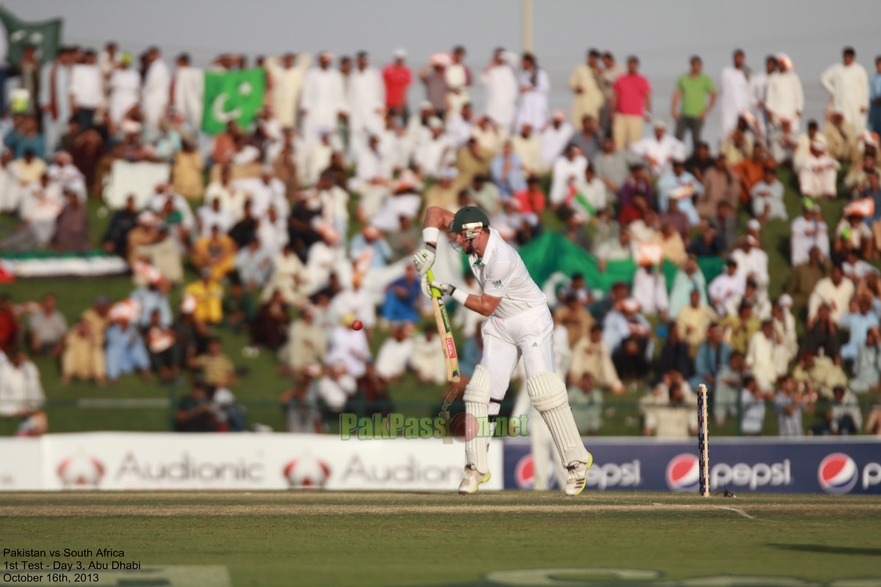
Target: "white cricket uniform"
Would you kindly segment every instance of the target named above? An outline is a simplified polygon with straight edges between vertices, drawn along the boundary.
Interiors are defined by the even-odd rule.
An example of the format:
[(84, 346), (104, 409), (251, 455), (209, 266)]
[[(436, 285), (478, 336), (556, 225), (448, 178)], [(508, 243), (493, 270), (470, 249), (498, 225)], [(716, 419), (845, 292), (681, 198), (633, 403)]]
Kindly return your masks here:
[(480, 363), (490, 376), (491, 398), (488, 410), (488, 416), (496, 416), (509, 385), (510, 379), (519, 360), (522, 355), (527, 379), (539, 372), (555, 372), (553, 345), (553, 332), (554, 326), (545, 295), (532, 279), (518, 253), (504, 240), (496, 229), (490, 228), (490, 234), (483, 257), (479, 258), (473, 254), (469, 256), (469, 264), (484, 294), (502, 298), (496, 310), (482, 326), (484, 350)]

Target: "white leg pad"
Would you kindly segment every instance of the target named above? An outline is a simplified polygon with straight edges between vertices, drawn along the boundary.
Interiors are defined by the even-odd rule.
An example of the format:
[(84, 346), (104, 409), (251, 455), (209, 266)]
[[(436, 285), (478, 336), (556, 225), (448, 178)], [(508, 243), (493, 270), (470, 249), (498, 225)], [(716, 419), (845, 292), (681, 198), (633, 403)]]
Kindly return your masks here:
[(541, 415), (551, 434), (564, 466), (577, 462), (588, 463), (589, 457), (578, 432), (568, 401), (568, 398), (564, 384), (556, 374), (551, 372), (540, 372), (535, 374), (527, 380), (527, 392), (535, 408)]
[[(473, 375), (465, 389), (463, 397), (466, 409), (466, 432), (470, 437), (466, 442), (465, 450), (466, 454), (466, 463), (472, 465), (481, 473), (489, 472), (487, 453), (487, 439), (485, 435), (489, 428), (487, 408), (491, 395), (491, 387), (488, 373), (481, 365), (477, 365)], [(476, 426), (478, 430), (470, 430), (469, 426)]]

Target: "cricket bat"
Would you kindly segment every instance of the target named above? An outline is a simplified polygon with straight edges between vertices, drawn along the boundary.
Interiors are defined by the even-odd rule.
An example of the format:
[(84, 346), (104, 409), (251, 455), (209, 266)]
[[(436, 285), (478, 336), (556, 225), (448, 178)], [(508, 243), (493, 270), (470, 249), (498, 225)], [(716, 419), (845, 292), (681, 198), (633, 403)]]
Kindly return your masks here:
[[(440, 291), (435, 288), (431, 288), (432, 298), (432, 303), (439, 335), (442, 344), (444, 355), (448, 381), (454, 382), (458, 382), (460, 379), (458, 359), (449, 316), (441, 295)], [(426, 275), (429, 281), (434, 281), (433, 272), (429, 269)]]

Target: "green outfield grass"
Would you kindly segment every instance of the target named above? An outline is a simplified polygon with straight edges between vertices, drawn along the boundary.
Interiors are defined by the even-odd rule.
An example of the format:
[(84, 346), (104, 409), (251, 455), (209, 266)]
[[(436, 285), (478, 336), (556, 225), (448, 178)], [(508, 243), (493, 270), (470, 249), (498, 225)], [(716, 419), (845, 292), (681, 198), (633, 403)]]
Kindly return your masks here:
[[(4, 548), (57, 549), (109, 548), (124, 551), (125, 561), (140, 561), (142, 566), (215, 565), (226, 566), (234, 586), (355, 585), (361, 586), (494, 585), (825, 585), (846, 579), (875, 578), (872, 582), (837, 583), (842, 587), (881, 585), (881, 502), (878, 498), (755, 494), (708, 498), (666, 493), (589, 492), (569, 500), (558, 492), (485, 492), (465, 498), (447, 493), (330, 493), (297, 491), (256, 493), (202, 492), (174, 493), (20, 493), (0, 495), (0, 554)], [(526, 579), (526, 569), (573, 569), (541, 583), (535, 570)], [(131, 581), (110, 584), (142, 585), (161, 584)], [(621, 580), (620, 575), (645, 579), (639, 582)], [(0, 566), (13, 558), (0, 556)]]

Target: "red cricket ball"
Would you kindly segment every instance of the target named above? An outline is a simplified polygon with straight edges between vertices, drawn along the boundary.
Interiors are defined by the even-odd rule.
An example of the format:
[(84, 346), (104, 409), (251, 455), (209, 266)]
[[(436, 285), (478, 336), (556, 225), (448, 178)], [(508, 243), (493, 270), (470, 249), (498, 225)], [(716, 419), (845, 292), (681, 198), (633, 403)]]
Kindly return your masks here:
[(358, 331), (362, 329), (363, 328), (363, 324), (360, 320), (356, 320), (352, 323), (351, 327), (353, 330)]

